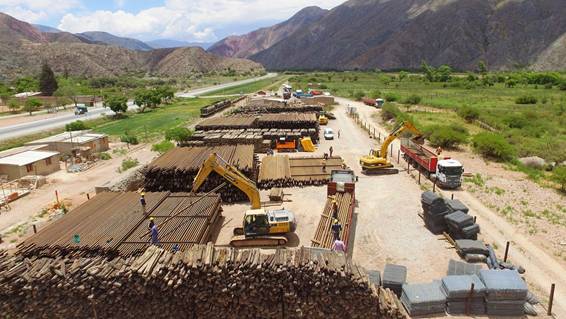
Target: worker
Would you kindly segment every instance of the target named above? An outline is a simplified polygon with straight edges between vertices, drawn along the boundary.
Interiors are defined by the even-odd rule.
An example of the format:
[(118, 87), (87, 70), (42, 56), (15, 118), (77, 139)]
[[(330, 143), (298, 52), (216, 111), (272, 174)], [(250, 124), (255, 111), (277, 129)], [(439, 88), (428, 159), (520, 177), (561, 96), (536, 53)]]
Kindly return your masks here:
[(339, 218), (338, 217), (338, 208), (337, 203), (335, 199), (333, 199), (332, 202), (332, 217), (335, 219)]
[(146, 206), (145, 193), (142, 192), (140, 198), (140, 203), (142, 206), (143, 211), (145, 214), (146, 210)]
[(326, 172), (326, 159), (323, 159), (322, 164), (322, 171), (325, 172)]
[(339, 140), (340, 137), (340, 128), (337, 132), (337, 136)]
[(334, 239), (338, 239), (341, 231), (342, 230), (342, 226), (337, 218), (333, 218), (333, 223), (331, 227), (331, 230), (334, 236), (333, 237)]
[(151, 229), (151, 244), (159, 246), (159, 238), (158, 228), (156, 224), (154, 224)]
[(341, 240), (339, 239), (341, 238), (336, 238), (332, 246), (332, 250), (336, 252), (345, 253), (346, 251), (345, 243)]
[(151, 230), (154, 225), (155, 225), (154, 218), (155, 217), (150, 217), (149, 219), (148, 230), (152, 231)]
[(333, 148), (334, 147), (330, 146), (329, 151), (329, 156), (332, 157), (333, 152)]
[(438, 156), (442, 153), (443, 149), (439, 146), (436, 150), (436, 152)]
[(326, 160), (328, 159), (328, 153), (324, 153), (323, 156), (325, 161)]

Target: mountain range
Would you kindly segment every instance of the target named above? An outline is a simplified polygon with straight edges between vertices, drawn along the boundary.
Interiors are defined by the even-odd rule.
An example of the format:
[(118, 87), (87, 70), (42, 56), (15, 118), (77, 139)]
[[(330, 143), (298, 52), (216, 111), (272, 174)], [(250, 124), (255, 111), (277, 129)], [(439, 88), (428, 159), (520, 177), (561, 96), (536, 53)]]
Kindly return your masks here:
[(71, 75), (93, 77), (111, 76), (127, 74), (146, 74), (160, 76), (188, 76), (195, 73), (222, 72), (233, 71), (240, 73), (248, 72), (255, 73), (264, 71), (263, 67), (259, 64), (246, 59), (228, 58), (208, 53), (203, 49), (199, 47), (152, 49), (140, 41), (128, 39), (129, 46), (138, 48), (137, 50), (125, 48), (111, 43), (125, 39), (101, 32), (90, 32), (78, 34), (52, 30), (43, 33), (40, 28), (14, 18), (0, 12), (0, 80), (12, 79), (21, 76), (37, 74), (43, 62), (47, 62), (56, 73), (67, 73)]
[(272, 27), (260, 29), (241, 36), (230, 36), (211, 46), (208, 51), (219, 55), (249, 58), (264, 65), (267, 69), (333, 69), (337, 70), (366, 69), (396, 70), (401, 69), (418, 69), (423, 61), (433, 65), (447, 64), (459, 70), (474, 70), (480, 61), (485, 61), (490, 69), (499, 70), (521, 68), (530, 68), (538, 70), (566, 70), (566, 6), (564, 0), (350, 0), (328, 11), (317, 8), (307, 8), (289, 19)]

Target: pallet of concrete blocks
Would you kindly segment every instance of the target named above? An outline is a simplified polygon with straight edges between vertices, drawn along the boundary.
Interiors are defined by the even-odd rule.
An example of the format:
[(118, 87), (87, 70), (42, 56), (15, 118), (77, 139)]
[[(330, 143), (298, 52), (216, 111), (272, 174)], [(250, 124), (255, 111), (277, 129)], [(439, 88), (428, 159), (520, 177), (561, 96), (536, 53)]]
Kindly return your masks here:
[(484, 315), (486, 311), (485, 300), (487, 290), (485, 286), (476, 274), (472, 275), (459, 275), (447, 276), (442, 279), (442, 284), (441, 288), (446, 296), (447, 306), (447, 312), (452, 315), (460, 315), (464, 314), (469, 315)]
[(520, 316), (524, 315), (524, 306), (526, 302), (528, 293), (528, 288), (525, 282), (520, 276), (518, 272), (513, 270), (480, 270), (479, 277), (484, 284), (487, 292), (486, 301), (487, 315), (508, 316)]
[(460, 240), (455, 240), (455, 244), (458, 254), (464, 259), (468, 262), (485, 262), (490, 253), (488, 248), (483, 241), (478, 240), (464, 239), (458, 239)]
[(448, 276), (457, 275), (477, 275), (482, 268), (481, 265), (473, 264), (465, 262), (463, 262), (451, 259), (449, 262), (447, 274)]
[(384, 288), (388, 288), (394, 292), (399, 298), (402, 293), (402, 286), (406, 283), (407, 269), (405, 266), (399, 265), (390, 264), (386, 264), (383, 273), (382, 280), (382, 284)]
[(457, 239), (470, 239), (477, 240), (477, 235), (480, 231), (479, 225), (474, 222), (474, 218), (462, 211), (456, 211), (449, 214), (445, 215), (445, 220), (448, 227), (448, 231), (452, 238)]
[(448, 214), (450, 213), (450, 210), (446, 204), (444, 199), (435, 193), (430, 191), (422, 192), (421, 198), (421, 202), (423, 210), (423, 216), (426, 227), (434, 234), (440, 234), (448, 230), (448, 227), (444, 218)]
[(453, 212), (458, 211), (462, 211), (467, 214), (469, 212), (469, 208), (466, 206), (460, 201), (456, 199), (444, 199), (445, 203), (449, 210)]
[(445, 313), (446, 309), (446, 297), (441, 287), (441, 281), (432, 281), (434, 282), (423, 284), (403, 284), (401, 301), (411, 316), (420, 316)]

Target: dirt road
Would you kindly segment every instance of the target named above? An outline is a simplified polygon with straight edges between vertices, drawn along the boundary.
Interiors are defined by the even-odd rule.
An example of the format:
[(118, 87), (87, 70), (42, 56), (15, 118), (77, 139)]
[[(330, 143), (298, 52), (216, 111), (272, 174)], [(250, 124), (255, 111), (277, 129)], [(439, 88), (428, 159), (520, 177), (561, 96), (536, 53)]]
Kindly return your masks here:
[[(524, 267), (527, 271), (525, 275), (531, 287), (547, 300), (550, 289), (551, 283), (556, 283), (555, 298), (553, 312), (561, 316), (566, 316), (566, 269), (550, 255), (519, 232), (515, 227), (489, 208), (467, 191), (442, 191), (445, 197), (449, 197), (452, 193), (469, 207), (472, 214), (477, 217), (477, 221), (482, 230), (481, 238), (487, 243), (494, 244), (498, 247), (498, 254), (501, 259), (506, 242), (511, 241), (509, 256), (511, 261)], [(355, 106), (360, 114), (360, 117), (381, 132), (381, 136), (388, 134), (387, 130), (383, 127), (372, 117), (378, 110), (369, 107), (361, 103), (341, 98), (336, 99), (342, 105)], [(404, 194), (408, 197), (415, 197), (420, 195), (421, 189), (407, 188)], [(399, 148), (399, 140), (392, 142), (395, 157)], [(415, 184), (415, 180), (406, 174), (400, 173), (408, 178)], [(404, 164), (403, 159), (400, 164)]]

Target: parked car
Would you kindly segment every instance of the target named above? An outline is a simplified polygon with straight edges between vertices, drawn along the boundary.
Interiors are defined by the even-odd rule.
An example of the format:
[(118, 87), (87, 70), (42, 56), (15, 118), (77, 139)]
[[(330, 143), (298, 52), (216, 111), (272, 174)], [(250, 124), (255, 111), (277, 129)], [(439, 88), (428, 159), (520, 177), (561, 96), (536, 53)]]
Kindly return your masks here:
[(333, 140), (334, 138), (334, 132), (332, 128), (325, 128), (324, 131), (324, 138), (327, 140)]

